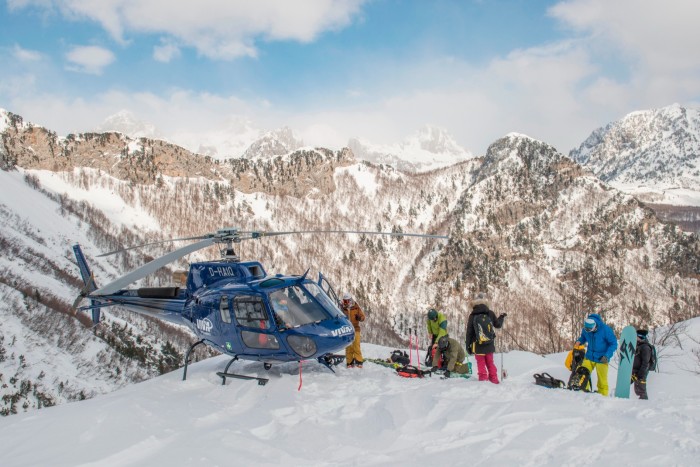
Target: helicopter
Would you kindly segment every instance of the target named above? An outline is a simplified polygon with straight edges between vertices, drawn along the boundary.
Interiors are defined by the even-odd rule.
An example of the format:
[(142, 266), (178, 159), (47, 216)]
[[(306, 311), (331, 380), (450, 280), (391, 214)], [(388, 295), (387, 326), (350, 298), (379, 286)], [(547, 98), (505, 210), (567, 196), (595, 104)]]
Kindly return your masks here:
[[(343, 361), (344, 356), (333, 354), (354, 342), (355, 330), (340, 308), (340, 300), (328, 280), (320, 273), (317, 281), (307, 278), (308, 270), (302, 275), (269, 275), (259, 261), (241, 261), (232, 247), (241, 241), (281, 235), (304, 234), (356, 234), (447, 239), (442, 235), (363, 231), (319, 230), (297, 231), (242, 231), (236, 228), (225, 228), (205, 235), (159, 241), (105, 253), (98, 256), (106, 256), (151, 245), (180, 241), (194, 242), (155, 259), (99, 288), (79, 244), (72, 245), (84, 286), (74, 304), (75, 310), (91, 312), (94, 325), (99, 324), (102, 308), (120, 306), (137, 313), (150, 316), (188, 327), (199, 339), (190, 346), (185, 356), (183, 375), (185, 381), (192, 351), (199, 345), (205, 344), (231, 357), (224, 370), (216, 373), (225, 385), (227, 377), (255, 381), (264, 386), (269, 379), (229, 372), (230, 366), (237, 360), (261, 361), (267, 371), (273, 364), (314, 359), (329, 369)], [(185, 286), (125, 288), (164, 266), (189, 254), (212, 245), (218, 245), (222, 259), (190, 263)], [(77, 306), (84, 300), (89, 300), (89, 305)]]

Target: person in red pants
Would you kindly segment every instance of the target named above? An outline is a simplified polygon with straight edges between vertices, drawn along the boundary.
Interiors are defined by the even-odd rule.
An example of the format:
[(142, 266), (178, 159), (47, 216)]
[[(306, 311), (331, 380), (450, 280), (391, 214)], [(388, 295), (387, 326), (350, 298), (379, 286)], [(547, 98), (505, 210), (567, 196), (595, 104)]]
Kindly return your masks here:
[(494, 363), (495, 341), (496, 335), (494, 329), (502, 327), (505, 318), (507, 314), (503, 313), (497, 317), (494, 312), (490, 309), (487, 295), (483, 292), (478, 292), (470, 304), (472, 309), (468, 319), (466, 338), (466, 348), (468, 353), (475, 356), (479, 381), (490, 381), (495, 384), (499, 384), (498, 371)]

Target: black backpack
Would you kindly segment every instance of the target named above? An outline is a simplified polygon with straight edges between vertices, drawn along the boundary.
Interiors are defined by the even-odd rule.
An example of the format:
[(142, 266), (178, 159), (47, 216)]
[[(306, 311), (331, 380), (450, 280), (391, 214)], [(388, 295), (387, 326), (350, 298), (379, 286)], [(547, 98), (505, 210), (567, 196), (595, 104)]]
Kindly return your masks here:
[(493, 323), (488, 313), (480, 313), (473, 316), (473, 324), (475, 335), (475, 342), (478, 344), (486, 344), (492, 342), (496, 336)]
[(403, 365), (407, 365), (410, 363), (410, 359), (408, 355), (405, 351), (398, 350), (394, 350), (391, 355), (389, 359), (391, 362), (396, 363)]
[(591, 375), (589, 369), (583, 366), (579, 366), (576, 370), (572, 371), (567, 385), (566, 386), (569, 390), (578, 391), (591, 392), (592, 388), (591, 383)]
[(654, 345), (647, 341), (646, 340), (646, 344), (649, 345), (651, 351), (649, 363), (649, 371), (657, 371), (657, 363), (658, 361), (656, 349)]

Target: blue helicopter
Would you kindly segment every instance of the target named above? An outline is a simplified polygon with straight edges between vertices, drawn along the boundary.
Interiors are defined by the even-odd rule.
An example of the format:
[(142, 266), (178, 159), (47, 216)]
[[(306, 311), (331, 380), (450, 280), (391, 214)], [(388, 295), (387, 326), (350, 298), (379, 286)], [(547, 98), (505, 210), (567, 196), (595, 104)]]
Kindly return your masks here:
[[(308, 269), (302, 276), (280, 274), (269, 276), (261, 263), (256, 261), (240, 261), (232, 245), (247, 240), (280, 235), (303, 234), (349, 233), (406, 237), (448, 238), (440, 235), (402, 233), (328, 230), (278, 232), (242, 231), (229, 227), (207, 235), (155, 242), (98, 255), (105, 256), (154, 244), (179, 241), (197, 241), (151, 261), (102, 287), (98, 287), (79, 244), (72, 247), (85, 285), (73, 306), (80, 311), (91, 311), (94, 325), (99, 324), (101, 308), (120, 306), (137, 313), (151, 316), (188, 327), (200, 339), (187, 350), (182, 377), (185, 381), (192, 351), (200, 344), (206, 344), (231, 357), (223, 372), (217, 372), (225, 385), (226, 377), (258, 381), (261, 386), (269, 379), (228, 372), (230, 365), (239, 359), (261, 361), (267, 371), (275, 363), (315, 359), (332, 371), (345, 357), (333, 354), (354, 341), (354, 329), (339, 307), (340, 301), (328, 280), (320, 272), (317, 282), (307, 278)], [(124, 288), (185, 255), (216, 244), (220, 246), (221, 260), (194, 263), (190, 265), (185, 287), (146, 287), (131, 289)], [(83, 299), (89, 300), (89, 305), (77, 307)]]

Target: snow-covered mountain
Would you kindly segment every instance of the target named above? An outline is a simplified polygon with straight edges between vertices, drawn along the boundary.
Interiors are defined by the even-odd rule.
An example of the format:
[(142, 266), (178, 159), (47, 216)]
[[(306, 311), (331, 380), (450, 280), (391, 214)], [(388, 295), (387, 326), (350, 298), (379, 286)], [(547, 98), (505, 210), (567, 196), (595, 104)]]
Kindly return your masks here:
[(579, 147), (570, 152), (570, 157), (593, 171), (598, 177), (619, 189), (636, 195), (649, 202), (700, 207), (700, 111), (675, 104), (664, 108), (634, 112), (593, 132)]
[[(5, 300), (0, 300), (5, 323), (33, 342), (46, 340), (46, 328), (16, 324), (58, 315), (69, 323), (77, 318), (67, 311), (80, 286), (69, 244), (80, 241), (101, 284), (168, 250), (162, 244), (115, 257), (95, 258), (98, 253), (168, 238), (187, 237), (234, 226), (246, 230), (368, 230), (450, 234), (449, 242), (350, 235), (304, 235), (265, 237), (241, 244), (241, 257), (261, 260), (269, 273), (324, 273), (338, 289), (351, 291), (369, 314), (362, 333), (365, 342), (387, 345), (404, 343), (410, 329), (423, 329), (427, 306), (439, 307), (448, 317), (450, 333), (462, 341), (467, 302), (476, 290), (489, 290), (495, 309), (509, 312), (509, 320), (500, 342), (504, 348), (550, 353), (569, 347), (585, 313), (599, 309), (616, 328), (632, 322), (654, 327), (696, 316), (700, 273), (700, 245), (697, 238), (661, 221), (633, 197), (614, 190), (547, 144), (515, 133), (495, 141), (484, 156), (428, 172), (407, 172), (359, 160), (348, 150), (300, 149), (280, 157), (215, 161), (166, 142), (113, 133), (60, 136), (8, 113), (0, 137), (0, 165), (9, 181), (1, 183), (0, 272)], [(121, 315), (107, 313), (109, 335), (82, 325), (76, 327), (80, 339), (130, 359), (130, 364), (160, 373), (158, 362), (170, 358), (172, 345), (181, 356), (187, 348), (187, 336), (177, 340)], [(18, 355), (38, 366), (47, 353), (25, 345), (0, 372), (14, 375), (21, 367)], [(22, 388), (20, 373), (3, 394), (21, 394), (14, 405), (37, 404)], [(149, 343), (151, 349), (135, 352), (111, 337)], [(168, 268), (146, 281), (154, 285), (172, 284)], [(204, 250), (172, 268), (217, 254)], [(89, 377), (76, 375), (75, 387), (90, 387)], [(39, 382), (39, 371), (24, 378), (33, 386)], [(58, 325), (50, 327), (61, 339), (62, 331)]]
[(427, 125), (401, 143), (390, 145), (378, 145), (359, 138), (349, 140), (348, 146), (358, 158), (377, 164), (384, 164), (406, 171), (423, 172), (455, 164), (473, 158), (472, 154), (458, 145), (447, 131), (437, 127)]
[[(508, 377), (498, 385), (473, 379), (401, 378), (391, 369), (367, 362), (362, 369), (340, 369), (334, 374), (314, 362), (277, 365), (267, 372), (260, 363), (240, 363), (238, 370), (271, 378), (265, 387), (248, 381), (230, 380), (224, 387), (216, 374), (227, 362), (226, 356), (212, 358), (190, 366), (186, 382), (178, 371), (89, 400), (11, 417), (0, 422), (0, 459), (5, 467), (50, 465), (56, 467), (82, 465), (119, 466), (302, 465), (306, 466), (395, 465), (444, 465), (543, 466), (580, 465), (697, 466), (700, 420), (700, 318), (676, 327), (676, 339), (663, 328), (652, 334), (657, 343), (660, 371), (648, 377), (649, 400), (605, 398), (597, 394), (545, 388), (533, 384), (533, 374), (546, 372), (559, 379), (568, 380), (564, 354), (539, 355), (520, 351), (494, 355), (498, 368), (507, 370)], [(365, 357), (387, 358), (393, 348), (362, 344)], [(610, 389), (616, 386), (616, 365), (612, 363), (609, 374)]]

